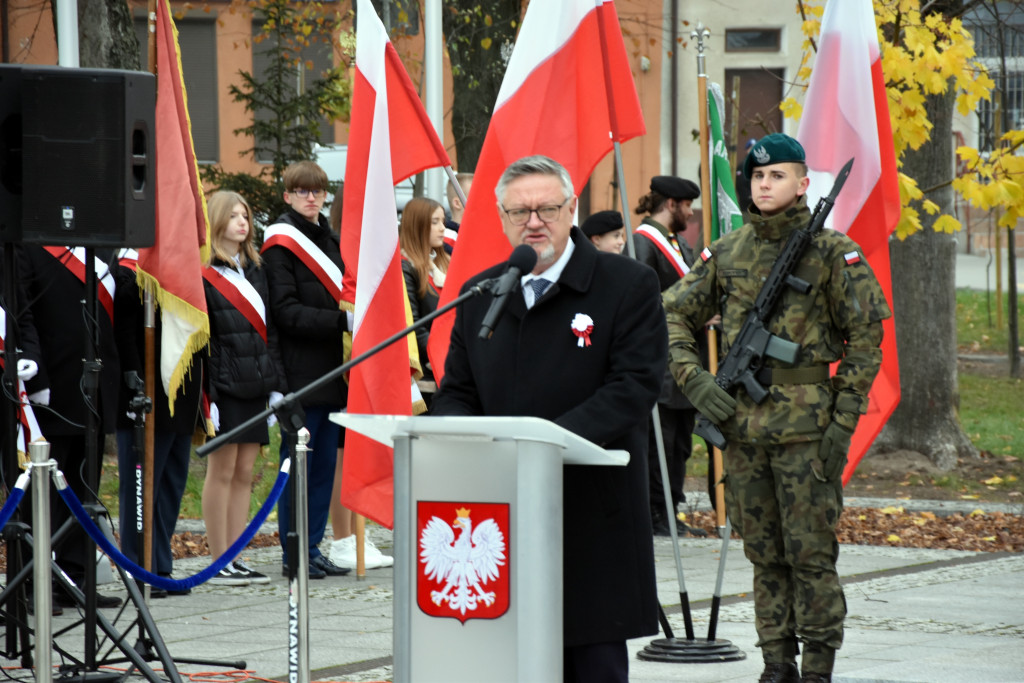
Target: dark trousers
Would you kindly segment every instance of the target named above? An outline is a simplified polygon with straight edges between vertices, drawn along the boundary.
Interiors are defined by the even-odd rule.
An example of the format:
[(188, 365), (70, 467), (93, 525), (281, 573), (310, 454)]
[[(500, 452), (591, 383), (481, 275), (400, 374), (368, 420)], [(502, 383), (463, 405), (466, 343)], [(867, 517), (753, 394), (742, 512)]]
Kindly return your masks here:
[(563, 683), (628, 683), (628, 653), (625, 641), (611, 641), (563, 648)]
[[(670, 408), (658, 403), (658, 408), (665, 450), (666, 464), (668, 469), (670, 491), (673, 501), (672, 509), (685, 500), (683, 489), (687, 462), (692, 452), (692, 434), (695, 422), (696, 411), (691, 408), (682, 409)], [(652, 423), (649, 433), (648, 466), (650, 486), (649, 495), (652, 514), (657, 517), (666, 515), (664, 488), (654, 431)]]
[[(179, 515), (180, 507), (188, 476), (191, 450), (191, 435), (157, 431), (154, 440), (153, 471), (150, 476), (153, 483), (154, 508), (152, 516), (152, 572), (160, 574), (170, 574), (173, 567), (171, 541)], [(121, 550), (132, 561), (140, 565), (139, 552), (142, 543), (136, 523), (137, 513), (136, 485), (142, 486), (136, 470), (137, 461), (133, 429), (121, 429), (117, 431), (118, 464), (119, 469), (120, 535)]]
[[(71, 513), (55, 487), (50, 487), (50, 504), (51, 536), (68, 520), (72, 520), (72, 526), (59, 544), (54, 546), (54, 552), (57, 563), (75, 583), (80, 585), (84, 579), (87, 556), (86, 548), (88, 540), (87, 534)], [(46, 435), (46, 439), (50, 444), (50, 458), (56, 461), (58, 469), (62, 471), (70, 488), (83, 504), (94, 502), (95, 496), (86, 485), (85, 435)], [(19, 507), (20, 519), (31, 526), (32, 520), (31, 490), (30, 489)], [(96, 461), (97, 481), (102, 457), (104, 436), (100, 433), (97, 437), (97, 457)]]
[[(328, 518), (335, 471), (341, 426), (329, 420), (329, 414), (340, 408), (322, 407), (305, 408), (305, 427), (310, 433), (309, 450), (307, 454), (307, 488), (309, 543), (309, 554), (312, 559), (321, 555), (318, 545), (323, 539)], [(291, 511), (291, 483), (288, 483), (278, 503), (279, 534), (282, 546), (286, 552), (287, 535), (290, 529)], [(280, 457), (282, 461), (290, 456), (289, 436), (282, 434)]]

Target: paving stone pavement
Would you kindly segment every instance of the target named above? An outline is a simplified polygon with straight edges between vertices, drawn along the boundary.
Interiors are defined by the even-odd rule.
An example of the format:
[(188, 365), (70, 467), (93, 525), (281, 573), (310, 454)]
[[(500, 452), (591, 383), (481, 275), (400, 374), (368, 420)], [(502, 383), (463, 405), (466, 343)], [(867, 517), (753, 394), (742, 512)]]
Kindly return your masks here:
[[(1024, 576), (1024, 555), (844, 545), (840, 551), (839, 570), (844, 580), (849, 612), (845, 644), (837, 660), (835, 683), (995, 683), (1024, 681), (1024, 613), (1020, 599)], [(160, 634), (174, 658), (219, 660), (264, 679), (287, 681), (287, 585), (280, 571), (279, 549), (248, 549), (243, 555), (252, 566), (272, 577), (270, 584), (241, 587), (199, 586), (190, 596), (151, 600), (150, 608)], [(391, 681), (393, 569), (369, 570), (364, 581), (350, 576), (310, 581), (310, 658), (313, 681)], [(747, 657), (738, 662), (681, 664), (642, 661), (635, 656), (654, 638), (631, 640), (631, 680), (636, 683), (756, 681), (762, 667), (754, 630), (750, 590), (751, 572), (739, 542), (731, 542), (723, 575), (722, 602), (716, 626), (717, 641), (728, 641)], [(721, 547), (718, 539), (684, 539), (679, 541), (684, 584), (690, 601), (696, 640), (706, 639)], [(678, 576), (670, 538), (655, 538), (659, 597), (677, 637), (685, 637)], [(176, 562), (175, 576), (181, 578), (203, 569), (210, 558), (192, 558)], [(81, 652), (82, 635), (79, 627), (57, 639), (70, 652)], [(370, 536), (385, 553), (391, 546), (391, 532), (370, 524)], [(183, 675), (229, 670), (207, 664), (177, 664)], [(54, 631), (73, 623), (69, 610), (53, 621)], [(125, 594), (119, 583), (100, 587), (103, 593)], [(137, 632), (121, 620), (129, 643), (137, 641)], [(480, 681), (493, 680), (482, 671)]]

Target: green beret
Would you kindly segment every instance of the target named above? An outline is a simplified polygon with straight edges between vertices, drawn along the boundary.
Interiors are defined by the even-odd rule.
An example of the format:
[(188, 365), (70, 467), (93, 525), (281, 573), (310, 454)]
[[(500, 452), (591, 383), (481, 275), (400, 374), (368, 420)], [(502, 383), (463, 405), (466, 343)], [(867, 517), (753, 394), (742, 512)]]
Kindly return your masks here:
[(700, 190), (697, 184), (689, 180), (673, 176), (663, 176), (653, 176), (650, 185), (650, 190), (670, 199), (679, 200), (694, 200), (700, 196)]
[(800, 143), (795, 139), (787, 135), (779, 133), (772, 133), (759, 140), (750, 150), (744, 162), (743, 171), (745, 178), (751, 179), (753, 169), (756, 167), (785, 162), (805, 162), (806, 158), (804, 150)]
[(588, 217), (581, 225), (581, 229), (587, 237), (591, 237), (605, 234), (623, 227), (624, 223), (622, 215), (618, 211), (610, 210), (603, 210), (595, 213)]

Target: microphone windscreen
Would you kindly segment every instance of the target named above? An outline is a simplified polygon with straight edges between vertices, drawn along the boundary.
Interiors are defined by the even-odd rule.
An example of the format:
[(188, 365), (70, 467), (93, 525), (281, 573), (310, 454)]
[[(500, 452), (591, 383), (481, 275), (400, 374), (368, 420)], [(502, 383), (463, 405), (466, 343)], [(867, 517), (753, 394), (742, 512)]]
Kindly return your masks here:
[(509, 259), (509, 268), (516, 268), (523, 274), (531, 272), (535, 266), (537, 261), (537, 255), (535, 250), (527, 244), (519, 244), (513, 251)]

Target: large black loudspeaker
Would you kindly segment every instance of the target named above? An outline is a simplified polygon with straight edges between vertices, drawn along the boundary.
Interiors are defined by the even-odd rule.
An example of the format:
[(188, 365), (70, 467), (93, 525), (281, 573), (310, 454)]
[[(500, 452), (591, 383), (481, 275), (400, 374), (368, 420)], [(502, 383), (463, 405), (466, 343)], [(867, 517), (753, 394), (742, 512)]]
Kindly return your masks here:
[(4, 149), (0, 154), (0, 233), (1, 241), (59, 245), (113, 247), (152, 247), (155, 237), (155, 178), (154, 157), (155, 77), (147, 72), (4, 65), (0, 67), (0, 134)]

